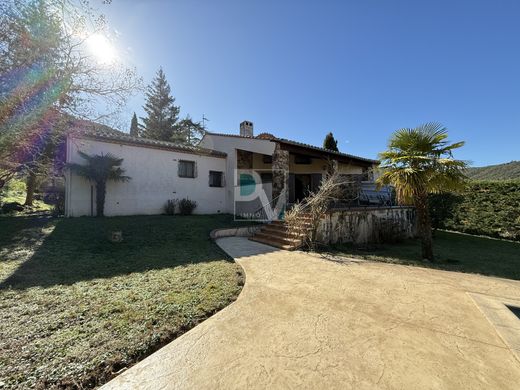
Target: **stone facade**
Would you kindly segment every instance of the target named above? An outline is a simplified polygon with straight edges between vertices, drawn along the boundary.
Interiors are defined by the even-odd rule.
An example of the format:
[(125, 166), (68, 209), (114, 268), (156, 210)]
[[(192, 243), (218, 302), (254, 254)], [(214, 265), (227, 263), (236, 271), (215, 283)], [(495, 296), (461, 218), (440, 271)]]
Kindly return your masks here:
[(280, 148), (280, 144), (277, 143), (273, 154), (272, 163), (272, 172), (273, 176), (272, 181), (272, 199), (276, 199), (283, 192), (285, 192), (285, 200), (286, 204), (289, 200), (288, 198), (289, 194), (289, 152)]
[(239, 149), (238, 148), (236, 152), (237, 154), (237, 168), (240, 169), (252, 169), (253, 167), (253, 152), (248, 151)]

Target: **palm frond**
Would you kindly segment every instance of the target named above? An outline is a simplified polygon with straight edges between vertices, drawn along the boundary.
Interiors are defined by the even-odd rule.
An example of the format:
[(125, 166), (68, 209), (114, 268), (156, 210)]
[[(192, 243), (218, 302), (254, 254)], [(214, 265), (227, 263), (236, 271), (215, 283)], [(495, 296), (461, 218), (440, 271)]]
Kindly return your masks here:
[(463, 146), (465, 142), (449, 143), (447, 129), (439, 123), (430, 122), (413, 129), (409, 128), (403, 128), (394, 132), (389, 141), (387, 150), (379, 154), (381, 162), (380, 167), (384, 173), (377, 179), (377, 185), (391, 185), (395, 187), (397, 196), (400, 202), (413, 203), (416, 196), (430, 192), (436, 192), (444, 190), (455, 191), (463, 187), (465, 182), (465, 177), (464, 173), (467, 166), (465, 161), (453, 159), (452, 151)]
[(73, 163), (66, 165), (72, 171), (79, 175), (97, 183), (103, 183), (109, 180), (114, 181), (127, 181), (131, 179), (130, 177), (124, 175), (125, 170), (121, 168), (124, 159), (115, 156), (109, 153), (96, 155), (90, 155), (78, 150), (78, 154), (86, 161), (85, 165)]

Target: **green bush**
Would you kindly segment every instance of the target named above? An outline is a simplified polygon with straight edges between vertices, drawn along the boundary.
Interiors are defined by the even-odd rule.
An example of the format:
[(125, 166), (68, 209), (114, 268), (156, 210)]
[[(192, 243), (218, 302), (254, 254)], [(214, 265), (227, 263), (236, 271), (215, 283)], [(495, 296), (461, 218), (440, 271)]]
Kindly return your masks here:
[(174, 215), (175, 213), (176, 206), (177, 202), (177, 200), (173, 199), (171, 199), (167, 201), (164, 207), (165, 214), (168, 215)]
[(459, 195), (447, 194), (436, 194), (430, 196), (430, 207), (433, 227), (487, 236), (511, 239), (520, 241), (520, 181), (480, 181), (469, 183), (466, 191)]
[(49, 203), (53, 205), (52, 211), (52, 215), (55, 216), (63, 216), (65, 213), (65, 193), (63, 192), (57, 192), (53, 194), (52, 195), (53, 202)]
[(197, 202), (186, 198), (182, 198), (178, 203), (179, 207), (179, 213), (182, 215), (190, 215), (197, 206)]

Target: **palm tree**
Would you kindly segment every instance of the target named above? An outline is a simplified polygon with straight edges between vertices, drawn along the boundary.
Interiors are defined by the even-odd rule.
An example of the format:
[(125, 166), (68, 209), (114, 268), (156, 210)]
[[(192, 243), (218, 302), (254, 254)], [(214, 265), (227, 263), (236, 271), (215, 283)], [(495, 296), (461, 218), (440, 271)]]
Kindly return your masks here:
[(78, 154), (87, 161), (86, 165), (75, 164), (75, 163), (68, 164), (69, 168), (78, 175), (88, 179), (90, 181), (95, 183), (96, 189), (96, 216), (104, 216), (104, 210), (106, 191), (106, 185), (107, 181), (117, 181), (124, 182), (130, 180), (130, 177), (124, 175), (125, 170), (120, 167), (124, 159), (118, 158), (111, 154), (89, 155), (78, 150)]
[(464, 186), (466, 177), (464, 173), (467, 164), (463, 161), (454, 159), (452, 151), (463, 146), (465, 142), (449, 143), (447, 129), (438, 123), (428, 123), (412, 129), (404, 128), (396, 131), (389, 140), (388, 149), (380, 154), (382, 174), (377, 180), (378, 185), (391, 185), (395, 187), (397, 197), (399, 204), (412, 204), (416, 207), (418, 218), (418, 226), (422, 244), (422, 258), (434, 261), (433, 252), (431, 224), (428, 206), (428, 194), (461, 190)]

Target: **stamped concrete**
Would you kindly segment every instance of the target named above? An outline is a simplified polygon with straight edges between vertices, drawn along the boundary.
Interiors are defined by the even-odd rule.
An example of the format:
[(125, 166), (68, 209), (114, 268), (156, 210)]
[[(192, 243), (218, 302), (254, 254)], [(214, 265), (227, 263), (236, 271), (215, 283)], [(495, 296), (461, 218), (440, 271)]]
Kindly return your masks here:
[(516, 281), (412, 267), (367, 262), (342, 264), (297, 252), (277, 251), (244, 238), (230, 237), (216, 241), (245, 269), (246, 283), (237, 301), (105, 385), (104, 389), (302, 389), (518, 389), (520, 381), (520, 363), (471, 296), (500, 297), (504, 300), (515, 301), (520, 300), (520, 283)]

